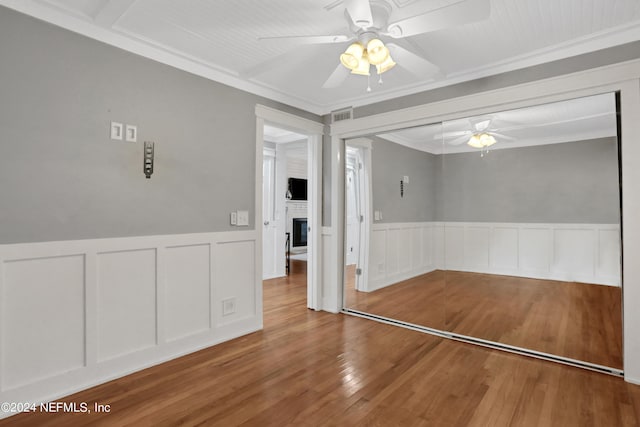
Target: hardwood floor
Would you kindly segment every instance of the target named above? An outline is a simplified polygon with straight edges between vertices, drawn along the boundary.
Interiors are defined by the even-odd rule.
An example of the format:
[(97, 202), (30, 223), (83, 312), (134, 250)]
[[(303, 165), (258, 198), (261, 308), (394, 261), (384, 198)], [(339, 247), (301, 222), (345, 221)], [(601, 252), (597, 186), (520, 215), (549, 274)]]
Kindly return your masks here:
[(616, 287), (523, 278), (519, 277), (437, 270), (370, 293), (356, 292), (353, 286), (348, 286), (345, 294), (347, 307), (415, 324), (558, 355), (615, 368), (622, 369), (622, 326), (621, 289)]
[(245, 425), (256, 426), (564, 426), (639, 426), (640, 387), (627, 384), (619, 378), (448, 340), (351, 316), (310, 311), (305, 308), (306, 289), (299, 270), (287, 279), (275, 279), (264, 283), (265, 329), (70, 396), (65, 401), (111, 404), (110, 414), (24, 414), (0, 421), (0, 426), (73, 426), (77, 425), (120, 426), (172, 426), (176, 425), (225, 426)]

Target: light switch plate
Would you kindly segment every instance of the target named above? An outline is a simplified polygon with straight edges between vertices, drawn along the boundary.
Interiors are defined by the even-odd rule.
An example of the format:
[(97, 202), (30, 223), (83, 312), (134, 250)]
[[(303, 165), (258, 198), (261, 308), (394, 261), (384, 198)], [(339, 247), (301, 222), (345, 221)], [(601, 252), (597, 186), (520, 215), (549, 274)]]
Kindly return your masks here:
[(110, 136), (112, 140), (122, 140), (123, 138), (123, 124), (121, 123), (115, 122), (111, 122), (110, 129)]
[(237, 225), (237, 212), (233, 211), (235, 212), (231, 212), (230, 217), (230, 221), (231, 225)]
[(249, 224), (249, 212), (247, 211), (239, 211), (241, 210), (237, 211), (237, 226), (248, 226)]
[(404, 176), (403, 178), (403, 182), (406, 184), (409, 183), (409, 176)]
[(125, 132), (125, 137), (127, 142), (136, 142), (137, 140), (137, 126), (131, 125), (126, 125)]

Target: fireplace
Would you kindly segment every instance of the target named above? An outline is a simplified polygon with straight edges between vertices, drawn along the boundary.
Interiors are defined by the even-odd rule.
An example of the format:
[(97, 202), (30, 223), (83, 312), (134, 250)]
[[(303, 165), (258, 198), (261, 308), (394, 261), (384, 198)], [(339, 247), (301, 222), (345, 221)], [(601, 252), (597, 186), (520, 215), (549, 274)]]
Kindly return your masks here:
[(292, 235), (293, 235), (292, 242), (293, 247), (307, 247), (307, 218), (293, 218)]

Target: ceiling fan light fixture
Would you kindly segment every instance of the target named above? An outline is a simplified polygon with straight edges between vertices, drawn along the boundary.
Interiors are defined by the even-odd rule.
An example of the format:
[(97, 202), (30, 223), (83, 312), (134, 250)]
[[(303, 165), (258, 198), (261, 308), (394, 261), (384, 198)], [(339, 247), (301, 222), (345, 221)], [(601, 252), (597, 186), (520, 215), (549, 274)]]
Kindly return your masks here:
[(361, 75), (365, 76), (369, 76), (370, 74), (370, 63), (366, 54), (367, 53), (365, 53), (360, 60), (357, 67), (350, 72), (353, 74)]
[(489, 134), (485, 133), (476, 133), (478, 134), (473, 134), (467, 143), (470, 147), (481, 149), (486, 148), (491, 146), (497, 142), (493, 136)]
[(480, 140), (484, 147), (488, 147), (496, 143), (497, 142), (496, 140), (491, 134), (483, 133), (480, 138)]
[(369, 61), (372, 65), (379, 65), (383, 63), (389, 56), (389, 50), (380, 39), (371, 39), (367, 44), (367, 54)]
[(341, 53), (340, 59), (341, 63), (347, 68), (353, 71), (358, 68), (362, 59), (364, 52), (364, 47), (358, 42), (357, 42), (350, 45), (342, 55)]
[(376, 65), (377, 73), (381, 74), (393, 68), (396, 64), (389, 54), (382, 64)]

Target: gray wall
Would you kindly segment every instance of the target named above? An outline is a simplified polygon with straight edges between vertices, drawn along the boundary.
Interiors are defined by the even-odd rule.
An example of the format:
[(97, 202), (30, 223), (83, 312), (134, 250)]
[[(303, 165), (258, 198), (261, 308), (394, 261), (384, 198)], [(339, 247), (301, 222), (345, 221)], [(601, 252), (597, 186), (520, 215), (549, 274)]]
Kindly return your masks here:
[[(231, 230), (228, 213), (239, 208), (249, 210), (252, 224), (255, 210), (255, 103), (264, 104), (318, 121), (320, 117), (267, 100), (155, 62), (0, 7), (0, 230), (0, 244), (8, 243)], [(109, 125), (111, 121), (138, 125), (139, 143), (130, 143), (109, 140)], [(144, 140), (156, 141), (155, 171), (150, 181), (142, 174), (142, 144)]]
[[(409, 222), (432, 221), (436, 220), (437, 164), (443, 157), (402, 146), (377, 137), (373, 137), (372, 162), (372, 191), (373, 209), (382, 211), (383, 220), (374, 222)], [(400, 181), (403, 176), (409, 176), (409, 183), (404, 185), (404, 197), (400, 197)]]
[[(372, 156), (373, 209), (383, 211), (383, 222), (445, 221), (478, 222), (563, 223), (619, 223), (620, 212), (616, 137), (593, 140), (511, 149), (492, 150), (482, 158), (479, 151), (435, 156), (381, 140), (375, 140)], [(399, 197), (399, 180), (402, 175), (410, 175), (404, 199)]]
[(619, 223), (620, 215), (617, 146), (616, 137), (594, 140), (511, 149), (492, 150), (482, 158), (479, 153), (446, 154), (442, 163), (442, 192), (438, 215), (439, 220), (456, 221), (543, 223)]

